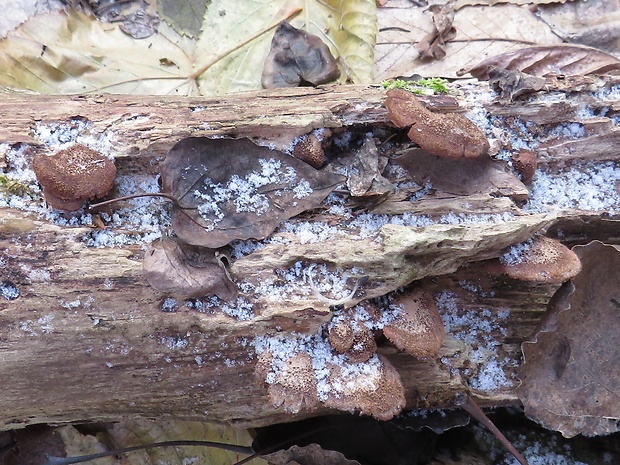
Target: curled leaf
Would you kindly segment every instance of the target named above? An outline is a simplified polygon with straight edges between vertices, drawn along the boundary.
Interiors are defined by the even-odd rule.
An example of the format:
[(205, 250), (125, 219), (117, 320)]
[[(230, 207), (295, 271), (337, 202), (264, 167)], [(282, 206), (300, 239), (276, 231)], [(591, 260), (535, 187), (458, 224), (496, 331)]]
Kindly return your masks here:
[(269, 235), (283, 221), (309, 209), (317, 207), (330, 192), (343, 180), (342, 176), (316, 170), (309, 165), (287, 154), (256, 145), (247, 139), (231, 140), (200, 138), (188, 138), (177, 143), (169, 152), (161, 165), (162, 191), (178, 199), (171, 213), (173, 230), (186, 243), (217, 249), (237, 239), (261, 239)]
[(620, 61), (612, 55), (591, 47), (571, 44), (554, 45), (544, 45), (524, 48), (514, 51), (501, 54), (487, 59), (470, 69), (462, 69), (457, 72), (459, 76), (469, 73), (480, 80), (489, 80), (491, 70), (498, 68), (509, 70), (517, 70), (533, 76), (545, 76), (562, 74), (566, 75), (613, 74), (620, 72)]
[(211, 262), (192, 263), (177, 241), (170, 239), (150, 243), (145, 253), (143, 264), (143, 270), (148, 283), (154, 288), (163, 292), (177, 295), (183, 298), (194, 298), (214, 294), (224, 300), (233, 299), (237, 294), (236, 286), (228, 277), (226, 272), (221, 265), (216, 263), (215, 257)]
[(620, 391), (620, 371), (618, 363), (620, 355), (618, 315), (620, 307), (620, 288), (617, 283), (620, 270), (620, 252), (616, 247), (595, 241), (585, 246), (577, 246), (573, 249), (583, 265), (583, 271), (572, 280), (572, 285), (563, 286), (549, 304), (544, 324), (532, 342), (527, 342), (522, 345), (525, 361), (518, 372), (522, 383), (517, 392), (524, 405), (526, 415), (548, 428), (559, 431), (566, 437), (582, 434), (587, 436), (608, 434), (620, 430), (620, 404), (618, 398)]
[(316, 86), (333, 81), (339, 78), (340, 74), (336, 60), (325, 43), (317, 36), (293, 27), (288, 22), (283, 21), (276, 30), (272, 40), (270, 52), (266, 59), (261, 81), (264, 88), (295, 87), (306, 82)]

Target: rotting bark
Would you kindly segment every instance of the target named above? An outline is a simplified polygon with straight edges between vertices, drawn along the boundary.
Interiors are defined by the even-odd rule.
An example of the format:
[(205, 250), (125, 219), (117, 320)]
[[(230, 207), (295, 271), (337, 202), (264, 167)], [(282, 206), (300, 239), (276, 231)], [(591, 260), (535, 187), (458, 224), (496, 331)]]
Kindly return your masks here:
[[(266, 389), (254, 382), (255, 353), (248, 343), (257, 336), (288, 332), (313, 334), (330, 318), (332, 309), (312, 292), (289, 296), (289, 300), (276, 302), (260, 296), (252, 296), (255, 318), (245, 322), (220, 313), (201, 313), (182, 307), (176, 312), (162, 312), (165, 295), (149, 287), (142, 275), (142, 246), (130, 245), (119, 248), (92, 248), (83, 241), (92, 228), (58, 226), (15, 209), (0, 207), (0, 281), (14, 285), (21, 293), (15, 301), (0, 297), (0, 374), (3, 390), (0, 399), (0, 429), (12, 429), (29, 424), (117, 420), (134, 417), (176, 417), (228, 422), (249, 427), (326, 413), (324, 409), (292, 415), (270, 406)], [(377, 214), (511, 214), (511, 220), (493, 224), (430, 225), (423, 228), (385, 225), (377, 237), (357, 239), (335, 236), (322, 243), (298, 243), (291, 232), (280, 235), (294, 241), (288, 244), (274, 243), (232, 262), (230, 271), (235, 282), (260, 284), (297, 262), (327, 264), (332, 269), (360, 269), (368, 279), (353, 301), (380, 296), (417, 280), (435, 295), (449, 291), (461, 309), (488, 309), (492, 335), (501, 345), (499, 356), (518, 364), (521, 342), (528, 339), (557, 286), (518, 283), (487, 274), (484, 260), (499, 256), (503, 248), (528, 239), (534, 232), (547, 230), (569, 235), (571, 243), (583, 243), (593, 236), (613, 242), (620, 238), (615, 221), (602, 218), (603, 214), (563, 209), (550, 214), (526, 214), (508, 197), (496, 197), (484, 192), (461, 196), (440, 192), (412, 204), (396, 194), (375, 208)], [(43, 148), (34, 130), (37, 124), (71, 124), (71, 120), (88, 120), (91, 134), (113, 133), (119, 174), (156, 172), (155, 160), (160, 159), (175, 142), (187, 136), (231, 136), (273, 141), (276, 147), (287, 147), (294, 138), (318, 128), (365, 128), (388, 125), (381, 88), (345, 87), (283, 90), (214, 98), (135, 97), (127, 96), (43, 96), (7, 91), (0, 100), (0, 143), (33, 145), (35, 151)], [(470, 361), (471, 346), (449, 334), (437, 360), (416, 360), (385, 345), (380, 348), (397, 369), (406, 388), (407, 408), (452, 407), (456, 392), (467, 392), (483, 405), (493, 406), (517, 403), (514, 384), (495, 390), (475, 389), (470, 385), (481, 367)], [(614, 128), (599, 124), (600, 155), (584, 154), (582, 159), (617, 159), (606, 147), (617, 136)], [(577, 155), (561, 142), (542, 151), (542, 161), (567, 154), (561, 163), (570, 163)], [(512, 116), (529, 113), (530, 106), (516, 103), (511, 109), (489, 105), (490, 112)], [(570, 100), (563, 121), (572, 121), (580, 104)], [(303, 221), (335, 221), (320, 211), (303, 217)], [(0, 167), (10, 171), (11, 165), (0, 158)], [(558, 120), (557, 112), (547, 112), (555, 124)], [(587, 91), (603, 84), (591, 81)], [(451, 359), (450, 370), (440, 360)], [(498, 315), (507, 308), (511, 311), (507, 317)]]

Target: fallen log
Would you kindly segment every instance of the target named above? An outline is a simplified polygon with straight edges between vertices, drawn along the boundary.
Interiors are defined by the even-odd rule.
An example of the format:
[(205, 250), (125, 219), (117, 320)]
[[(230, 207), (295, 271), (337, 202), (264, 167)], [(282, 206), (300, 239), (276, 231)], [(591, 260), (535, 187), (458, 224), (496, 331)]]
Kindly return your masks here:
[[(441, 182), (442, 167), (423, 179), (402, 179), (402, 169), (382, 170), (395, 188), (387, 195), (352, 198), (344, 187), (318, 208), (289, 219), (264, 241), (237, 241), (228, 248), (224, 265), (239, 290), (239, 297), (229, 302), (214, 298), (186, 299), (155, 290), (144, 278), (142, 260), (148, 243), (170, 233), (168, 207), (160, 200), (128, 200), (93, 213), (66, 214), (46, 208), (29, 167), (33, 157), (66, 142), (81, 142), (114, 155), (117, 167), (116, 196), (157, 191), (158, 164), (173, 145), (185, 137), (246, 138), (287, 151), (296, 139), (315, 130), (332, 129), (342, 144), (328, 153), (328, 170), (354, 162), (365, 133), (373, 131), (387, 164), (406, 168), (412, 149), (387, 119), (382, 88), (356, 86), (268, 91), (215, 98), (99, 96), (46, 96), (5, 90), (0, 103), (3, 185), (0, 201), (0, 372), (2, 383), (0, 429), (15, 429), (29, 424), (119, 420), (140, 417), (171, 417), (258, 426), (330, 412), (329, 408), (284, 398), (284, 407), (275, 404), (273, 395), (254, 371), (264, 347), (298, 348), (326, 338), (326, 328), (335, 315), (375, 308), (387, 313), (391, 294), (420, 287), (433, 296), (448, 332), (438, 356), (420, 360), (399, 351), (377, 332), (379, 354), (395, 368), (405, 389), (406, 409), (453, 407), (456, 393), (467, 393), (486, 406), (516, 404), (517, 369), (521, 359), (520, 344), (531, 336), (558, 284), (522, 282), (488, 272), (488, 263), (538, 233), (550, 233), (571, 245), (595, 238), (613, 242), (619, 237), (615, 221), (605, 216), (610, 207), (546, 205), (536, 181), (527, 189), (504, 161), (490, 162), (471, 174), (456, 163), (454, 179)], [(563, 123), (586, 129), (569, 138), (550, 138), (537, 149), (543, 178), (587, 160), (613, 164), (618, 155), (607, 148), (617, 136), (614, 125), (593, 122), (602, 118), (577, 112), (587, 102), (591, 108), (616, 108), (617, 102), (593, 93), (611, 85), (594, 79), (563, 104), (565, 118), (548, 110), (549, 120), (536, 123), (546, 135)], [(509, 151), (519, 148), (513, 136), (519, 117), (535, 106), (555, 107), (557, 98), (498, 106), (483, 83), (458, 98), (463, 110), (486, 109), (495, 126), (485, 129)], [(521, 208), (526, 195), (537, 200), (537, 209)], [(569, 90), (557, 87), (548, 92), (564, 96)], [(350, 402), (341, 409), (360, 411), (360, 406)], [(576, 153), (571, 146), (589, 147), (588, 153)], [(400, 141), (392, 150), (384, 150), (394, 137)]]

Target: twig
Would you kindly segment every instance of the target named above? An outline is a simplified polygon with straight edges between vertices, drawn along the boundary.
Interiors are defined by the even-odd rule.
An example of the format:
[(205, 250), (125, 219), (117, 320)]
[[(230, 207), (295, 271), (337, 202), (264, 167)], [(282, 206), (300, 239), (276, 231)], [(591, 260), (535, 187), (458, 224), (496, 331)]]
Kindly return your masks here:
[(208, 441), (180, 440), (178, 441), (169, 441), (137, 446), (133, 446), (115, 450), (81, 456), (71, 457), (61, 457), (46, 455), (46, 462), (42, 465), (68, 465), (86, 462), (103, 457), (122, 454), (123, 453), (139, 450), (162, 447), (189, 446), (199, 446), (212, 447), (239, 453), (253, 455), (254, 451), (251, 447), (247, 447)]
[(517, 460), (522, 465), (528, 465), (527, 461), (516, 449), (497, 427), (493, 423), (476, 403), (466, 394), (459, 393), (457, 396), (456, 405), (463, 409), (487, 428), (500, 442)]

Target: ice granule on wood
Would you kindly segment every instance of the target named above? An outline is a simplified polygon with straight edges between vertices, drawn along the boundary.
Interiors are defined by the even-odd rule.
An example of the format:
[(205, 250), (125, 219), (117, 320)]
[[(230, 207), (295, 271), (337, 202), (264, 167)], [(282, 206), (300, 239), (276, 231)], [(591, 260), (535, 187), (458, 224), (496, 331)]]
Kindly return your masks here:
[(475, 389), (483, 391), (493, 391), (502, 388), (514, 386), (514, 382), (507, 378), (504, 370), (496, 357), (493, 357), (483, 363), (475, 377), (471, 381), (471, 386)]
[(557, 208), (566, 208), (597, 211), (605, 210), (613, 214), (617, 213), (620, 209), (620, 196), (617, 190), (617, 185), (620, 180), (620, 169), (619, 164), (611, 161), (602, 163), (592, 162), (585, 163), (568, 168), (558, 173), (551, 173), (540, 170), (535, 174), (530, 193), (530, 198), (524, 209), (533, 212), (542, 212)]
[[(265, 213), (269, 208), (269, 198), (260, 192), (260, 188), (270, 184), (291, 185), (297, 182), (297, 190), (293, 190), (296, 198), (307, 197), (312, 191), (309, 184), (306, 180), (297, 181), (298, 175), (292, 167), (282, 168), (282, 162), (273, 158), (267, 159), (262, 159), (257, 160), (261, 166), (260, 172), (256, 171), (251, 172), (243, 178), (236, 174), (232, 175), (225, 185), (214, 183), (209, 177), (203, 180), (204, 188), (213, 193), (204, 192), (199, 189), (193, 191), (194, 198), (203, 201), (197, 208), (203, 219), (213, 221), (212, 229), (216, 224), (223, 219), (223, 212), (220, 205), (232, 201), (235, 206), (236, 212), (251, 212), (257, 215)], [(282, 191), (276, 190), (273, 195), (282, 195)]]
[[(504, 370), (510, 360), (500, 361), (498, 351), (501, 345), (495, 335), (507, 335), (505, 330), (496, 320), (509, 317), (510, 311), (498, 312), (495, 316), (489, 309), (481, 308), (459, 308), (456, 294), (450, 291), (444, 291), (435, 295), (435, 300), (443, 321), (446, 332), (452, 334), (455, 339), (460, 340), (471, 346), (470, 361), (478, 365), (478, 371), (471, 380), (472, 387), (485, 391), (493, 391), (505, 387), (514, 385), (513, 381), (507, 378)], [(442, 357), (442, 362), (450, 366), (450, 360)]]
[(18, 288), (14, 284), (9, 281), (2, 281), (0, 284), (0, 294), (7, 300), (15, 300), (20, 296), (20, 292)]
[(45, 145), (54, 150), (59, 150), (64, 149), (73, 144), (79, 143), (99, 152), (104, 156), (114, 159), (114, 134), (108, 131), (97, 133), (91, 122), (76, 118), (69, 124), (46, 124), (39, 122), (35, 125), (35, 136)]
[[(327, 340), (322, 337), (322, 329), (315, 335), (305, 335), (294, 333), (276, 335), (272, 337), (262, 336), (255, 339), (251, 344), (258, 355), (267, 350), (272, 355), (271, 368), (264, 381), (269, 384), (274, 384), (278, 372), (284, 371), (287, 360), (300, 353), (308, 354), (312, 361), (312, 366), (317, 384), (317, 398), (323, 402), (330, 396), (339, 396), (346, 390), (350, 390), (355, 386), (362, 385), (367, 388), (377, 388), (373, 384), (373, 380), (377, 378), (382, 366), (380, 360), (376, 354), (366, 362), (358, 363), (349, 363), (344, 354), (336, 354)], [(330, 369), (329, 365), (337, 366), (338, 370)]]
[(508, 251), (499, 257), (500, 262), (506, 265), (516, 265), (523, 262), (524, 254), (530, 250), (534, 242), (533, 238), (527, 239), (527, 241), (511, 246)]
[(243, 321), (251, 320), (254, 316), (253, 308), (253, 304), (239, 296), (233, 304), (226, 302), (222, 303), (221, 309), (225, 314), (238, 320)]

